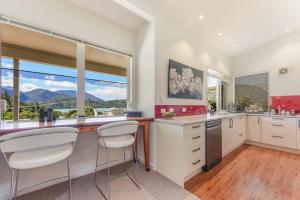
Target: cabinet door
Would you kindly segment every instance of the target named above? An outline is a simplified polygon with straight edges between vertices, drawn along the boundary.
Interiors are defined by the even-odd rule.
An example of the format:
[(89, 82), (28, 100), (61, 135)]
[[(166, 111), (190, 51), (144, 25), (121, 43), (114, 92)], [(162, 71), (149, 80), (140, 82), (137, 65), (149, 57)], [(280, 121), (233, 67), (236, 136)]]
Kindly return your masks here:
[(232, 119), (223, 119), (222, 122), (222, 156), (224, 156), (229, 153), (232, 149), (233, 132), (232, 125)]
[(246, 139), (246, 118), (245, 116), (241, 116), (234, 119), (234, 127), (233, 127), (235, 131), (237, 138), (237, 142), (236, 144), (237, 146), (244, 142)]
[(260, 116), (247, 116), (247, 140), (257, 142), (261, 142), (261, 120)]

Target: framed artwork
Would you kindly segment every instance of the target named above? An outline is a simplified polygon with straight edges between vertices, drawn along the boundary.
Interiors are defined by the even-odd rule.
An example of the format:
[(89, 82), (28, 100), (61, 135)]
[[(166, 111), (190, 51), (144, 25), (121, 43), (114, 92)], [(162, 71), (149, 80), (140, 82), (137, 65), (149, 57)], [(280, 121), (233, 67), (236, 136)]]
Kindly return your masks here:
[(204, 87), (203, 82), (203, 71), (193, 68), (177, 62), (173, 60), (169, 60), (168, 91), (168, 97), (171, 98), (193, 99), (202, 100), (203, 98), (203, 91)]

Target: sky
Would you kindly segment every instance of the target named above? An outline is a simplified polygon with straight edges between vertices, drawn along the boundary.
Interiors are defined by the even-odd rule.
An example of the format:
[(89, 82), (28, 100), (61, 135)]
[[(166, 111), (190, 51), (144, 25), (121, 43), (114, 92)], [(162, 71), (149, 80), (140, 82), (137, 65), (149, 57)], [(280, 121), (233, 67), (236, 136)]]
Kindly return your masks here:
[[(74, 69), (38, 63), (34, 63), (25, 61), (20, 61), (20, 92), (26, 92), (40, 88), (49, 90), (54, 92), (60, 90), (76, 90), (77, 87), (76, 82), (77, 71)], [(86, 92), (104, 100), (126, 99), (127, 93), (127, 77), (112, 75), (101, 73), (86, 71), (85, 78), (86, 76)], [(12, 86), (13, 80), (13, 72), (9, 69), (13, 69), (13, 63), (12, 59), (6, 58), (1, 58), (2, 70), (2, 86)], [(38, 73), (31, 73), (36, 72)]]

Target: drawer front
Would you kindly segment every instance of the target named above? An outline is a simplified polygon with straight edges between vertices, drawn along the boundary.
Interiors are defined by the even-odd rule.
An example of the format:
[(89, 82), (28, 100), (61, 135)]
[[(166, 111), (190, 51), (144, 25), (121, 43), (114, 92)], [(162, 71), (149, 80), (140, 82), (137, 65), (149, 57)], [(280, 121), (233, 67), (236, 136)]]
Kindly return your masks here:
[(205, 133), (205, 123), (194, 123), (196, 124), (187, 125), (183, 127), (184, 136), (187, 136), (195, 134)]
[(287, 124), (281, 123), (270, 123), (264, 122), (262, 125), (262, 134), (277, 134), (289, 136), (295, 137), (297, 129), (296, 130), (296, 125)]
[(297, 145), (297, 141), (296, 137), (293, 137), (284, 135), (274, 134), (269, 133), (267, 134), (262, 134), (262, 143), (278, 146), (283, 147), (289, 148), (296, 149)]
[(184, 175), (185, 177), (201, 169), (205, 162), (204, 159), (198, 158), (196, 158), (188, 162), (185, 162), (184, 167)]
[(296, 118), (289, 118), (283, 117), (277, 116), (279, 117), (263, 117), (261, 118), (263, 123), (265, 122), (279, 124), (283, 124), (296, 126), (297, 121)]
[(184, 149), (188, 149), (192, 147), (199, 146), (200, 144), (204, 144), (205, 142), (205, 133), (203, 132), (198, 132), (200, 133), (195, 133), (191, 135), (184, 137)]
[(195, 146), (191, 148), (185, 150), (184, 153), (184, 161), (186, 162), (193, 161), (197, 161), (199, 159), (203, 160), (205, 157), (205, 150), (204, 145), (197, 145), (199, 146)]

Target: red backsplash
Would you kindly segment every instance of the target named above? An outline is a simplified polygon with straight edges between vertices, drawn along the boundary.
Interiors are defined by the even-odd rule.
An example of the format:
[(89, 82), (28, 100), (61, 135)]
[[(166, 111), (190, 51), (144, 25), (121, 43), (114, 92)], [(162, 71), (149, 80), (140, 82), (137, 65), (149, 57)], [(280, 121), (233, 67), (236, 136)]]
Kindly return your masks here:
[[(166, 111), (169, 111), (173, 108), (176, 115), (177, 116), (188, 116), (193, 115), (206, 114), (207, 112), (207, 107), (204, 105), (155, 105), (155, 117), (158, 118), (162, 118), (161, 109), (166, 109)], [(186, 108), (186, 112), (182, 112), (182, 108)]]
[(284, 109), (288, 111), (293, 110), (297, 111), (296, 112), (296, 113), (300, 113), (300, 95), (297, 95), (293, 96), (272, 96), (272, 107), (276, 108), (278, 106), (284, 106)]

